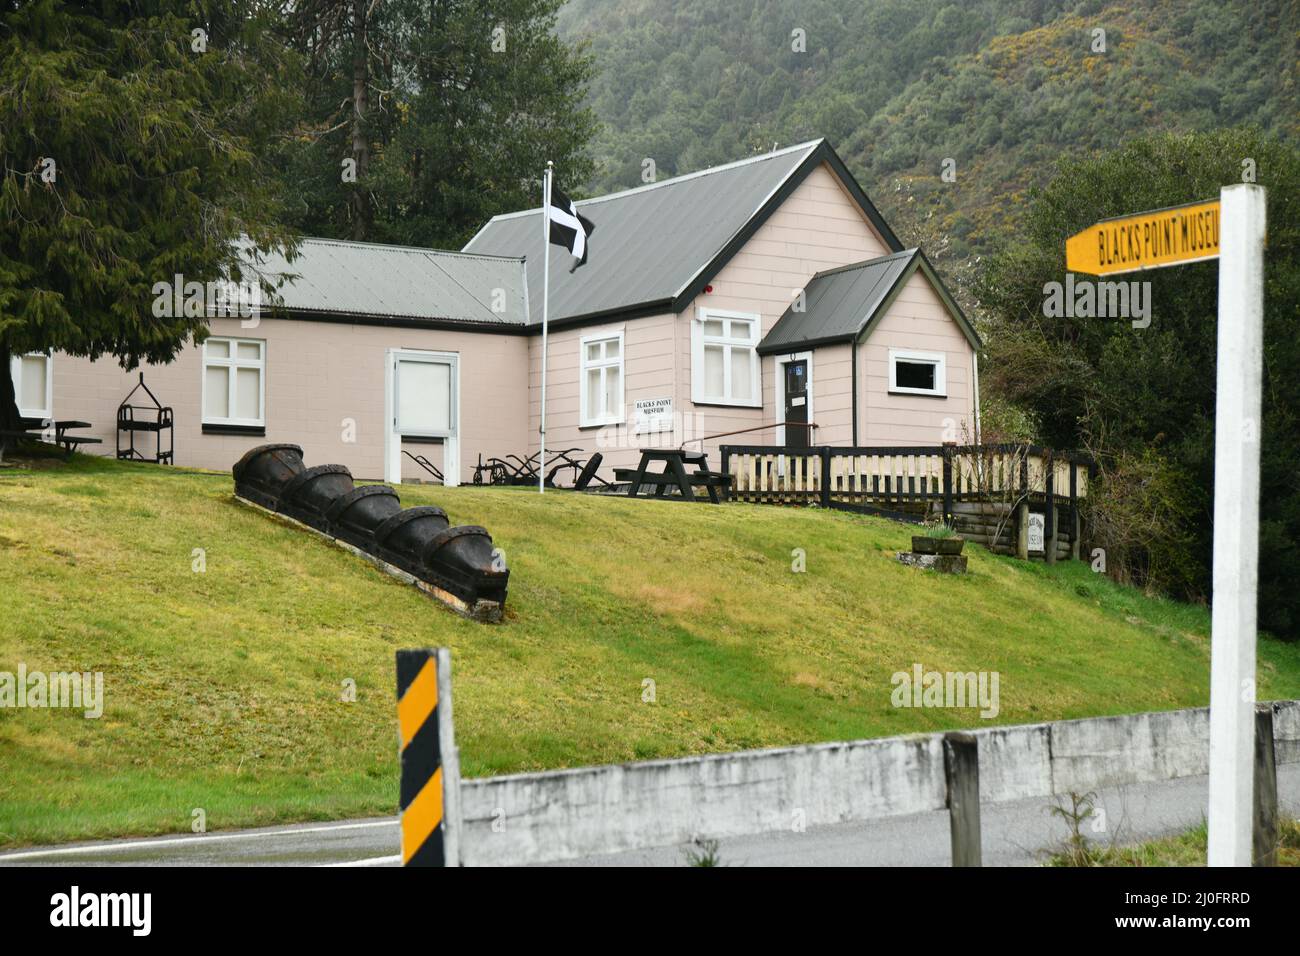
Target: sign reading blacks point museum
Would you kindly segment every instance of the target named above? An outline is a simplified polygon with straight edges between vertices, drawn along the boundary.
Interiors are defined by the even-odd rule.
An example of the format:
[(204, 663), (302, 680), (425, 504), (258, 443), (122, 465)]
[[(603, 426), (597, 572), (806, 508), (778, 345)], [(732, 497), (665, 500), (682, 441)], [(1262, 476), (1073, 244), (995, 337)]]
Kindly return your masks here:
[(1068, 271), (1098, 276), (1123, 273), (1212, 259), (1219, 257), (1220, 225), (1220, 200), (1211, 200), (1167, 208), (1101, 221), (1066, 240), (1066, 263)]
[(1216, 386), (1209, 762), (1208, 865), (1251, 866), (1253, 845), (1256, 657), (1256, 621), (1260, 483), (1259, 421), (1262, 413), (1262, 375), (1266, 191), (1255, 184), (1237, 184), (1221, 188), (1219, 200), (1194, 203), (1104, 220), (1066, 240), (1067, 271), (1102, 276), (1219, 258)]

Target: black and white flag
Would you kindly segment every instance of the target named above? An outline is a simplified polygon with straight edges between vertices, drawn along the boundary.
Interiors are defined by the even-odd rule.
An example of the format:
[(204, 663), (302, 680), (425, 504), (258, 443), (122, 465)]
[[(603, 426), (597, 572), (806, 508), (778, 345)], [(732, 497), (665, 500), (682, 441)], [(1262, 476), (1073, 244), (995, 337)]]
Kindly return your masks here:
[(570, 274), (587, 261), (587, 249), (588, 239), (595, 227), (593, 223), (578, 213), (575, 203), (552, 184), (550, 193), (549, 226), (549, 242), (565, 247), (578, 260), (570, 270)]

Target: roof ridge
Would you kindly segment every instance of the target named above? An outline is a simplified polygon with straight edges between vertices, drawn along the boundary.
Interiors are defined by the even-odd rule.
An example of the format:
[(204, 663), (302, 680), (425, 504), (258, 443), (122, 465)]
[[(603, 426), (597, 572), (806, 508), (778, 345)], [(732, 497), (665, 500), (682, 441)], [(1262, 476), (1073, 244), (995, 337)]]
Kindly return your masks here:
[(913, 247), (898, 252), (817, 272), (809, 281), (813, 279), (863, 268), (898, 258), (911, 257), (921, 251), (919, 247)]
[(514, 262), (522, 262), (524, 257), (471, 252), (463, 250), (447, 250), (387, 243), (379, 243), (354, 240), (342, 240), (319, 237), (301, 237), (301, 244), (320, 244), (365, 249), (382, 249), (399, 252), (441, 256), (450, 256), (474, 259), (491, 259)]
[[(768, 160), (802, 150), (811, 150), (824, 142), (826, 138), (822, 137), (769, 152), (680, 175), (661, 181), (642, 185), (595, 197), (575, 201), (578, 206), (584, 206), (637, 194), (713, 174)], [(489, 222), (518, 218), (539, 213), (541, 206), (493, 216)]]

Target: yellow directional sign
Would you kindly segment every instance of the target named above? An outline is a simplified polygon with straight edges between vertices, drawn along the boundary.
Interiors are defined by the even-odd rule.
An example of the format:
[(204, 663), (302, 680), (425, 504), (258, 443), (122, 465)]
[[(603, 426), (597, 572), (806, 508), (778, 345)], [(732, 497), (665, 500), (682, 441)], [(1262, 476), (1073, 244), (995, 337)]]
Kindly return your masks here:
[(1099, 276), (1157, 268), (1216, 258), (1219, 254), (1220, 226), (1220, 201), (1212, 200), (1161, 209), (1102, 221), (1068, 238), (1066, 244), (1066, 263), (1068, 271)]

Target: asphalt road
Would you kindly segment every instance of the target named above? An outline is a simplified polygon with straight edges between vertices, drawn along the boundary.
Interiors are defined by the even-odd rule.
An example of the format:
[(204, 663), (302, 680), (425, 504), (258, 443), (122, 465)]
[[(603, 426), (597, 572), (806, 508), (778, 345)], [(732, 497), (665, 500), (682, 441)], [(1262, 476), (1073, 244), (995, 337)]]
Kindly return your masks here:
[[(182, 865), (293, 865), (392, 866), (398, 863), (398, 824), (393, 818), (341, 822), (35, 848), (0, 854), (0, 865)], [(945, 810), (869, 822), (726, 840), (720, 843), (719, 854), (722, 865), (779, 866), (948, 866), (950, 859), (948, 816)], [(1105, 811), (1103, 831), (1085, 823), (1084, 831), (1095, 843), (1131, 843), (1184, 830), (1201, 822), (1206, 814), (1207, 778), (1203, 776), (1102, 792), (1098, 803)], [(982, 806), (984, 865), (1036, 865), (1065, 838), (1066, 826), (1041, 799)], [(648, 866), (685, 865), (685, 847), (665, 848), (571, 861), (561, 865)], [(1300, 764), (1279, 767), (1279, 796), (1284, 814), (1300, 818)]]

